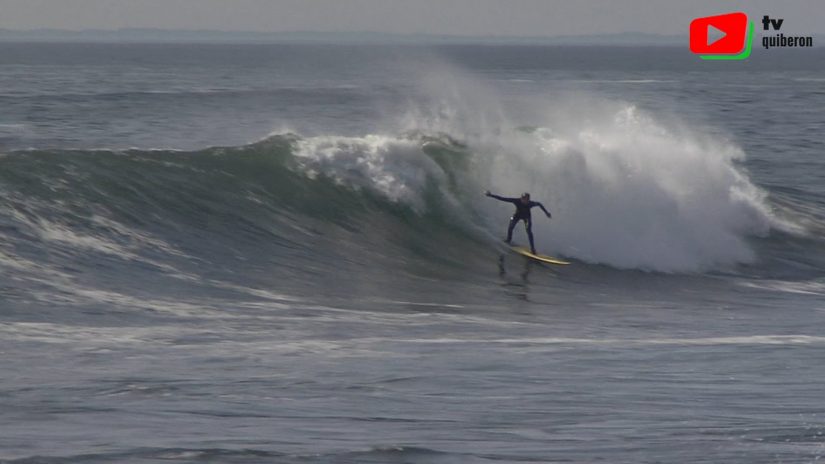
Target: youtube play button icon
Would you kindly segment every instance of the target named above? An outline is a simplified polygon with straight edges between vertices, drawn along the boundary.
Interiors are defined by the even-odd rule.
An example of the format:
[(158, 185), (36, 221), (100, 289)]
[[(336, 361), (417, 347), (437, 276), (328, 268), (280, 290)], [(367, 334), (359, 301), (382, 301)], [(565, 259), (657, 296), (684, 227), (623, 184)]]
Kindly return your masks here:
[(710, 46), (725, 37), (727, 34), (723, 31), (717, 28), (711, 24), (708, 24), (707, 29), (708, 27), (707, 34), (707, 45)]
[(747, 14), (740, 12), (725, 14), (694, 19), (690, 24), (690, 49), (693, 53), (711, 55), (740, 53), (745, 47), (748, 28)]

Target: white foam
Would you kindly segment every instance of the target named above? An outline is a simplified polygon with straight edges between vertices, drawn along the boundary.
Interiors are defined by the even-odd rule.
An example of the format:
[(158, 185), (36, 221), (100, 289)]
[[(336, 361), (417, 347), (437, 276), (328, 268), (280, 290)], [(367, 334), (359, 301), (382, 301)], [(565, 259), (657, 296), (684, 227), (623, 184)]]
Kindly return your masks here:
[(825, 281), (820, 280), (798, 281), (768, 280), (760, 281), (746, 281), (740, 282), (740, 285), (751, 288), (755, 288), (775, 291), (787, 293), (811, 295), (825, 295)]
[[(581, 108), (579, 114), (528, 134), (510, 135), (508, 143), (491, 156), (488, 174), (492, 188), (504, 194), (515, 195), (523, 191), (531, 191), (534, 200), (544, 202), (555, 215), (551, 223), (539, 218), (533, 228), (543, 249), (591, 262), (608, 264), (616, 267), (666, 271), (698, 271), (752, 261), (755, 257), (746, 240), (748, 236), (761, 236), (780, 223), (772, 215), (765, 201), (765, 196), (735, 164), (745, 156), (742, 150), (733, 144), (696, 134), (679, 127), (671, 128), (630, 104), (609, 104), (602, 107)], [(501, 218), (501, 212), (487, 207), (488, 216)]]
[[(36, 235), (38, 239), (45, 242), (62, 244), (78, 251), (91, 251), (117, 257), (124, 260), (144, 262), (168, 272), (172, 277), (187, 280), (199, 280), (196, 276), (181, 271), (173, 266), (154, 259), (141, 256), (138, 251), (145, 248), (155, 249), (169, 255), (180, 257), (187, 257), (184, 253), (167, 243), (146, 233), (128, 227), (120, 223), (97, 214), (93, 214), (87, 218), (95, 227), (108, 233), (95, 235), (59, 222), (50, 220), (44, 217), (32, 218), (13, 208), (6, 213), (13, 217), (18, 224), (24, 225), (28, 233)], [(0, 262), (4, 261), (0, 255)]]
[(417, 141), (373, 134), (362, 137), (322, 136), (298, 140), (294, 154), (300, 169), (311, 178), (322, 176), (333, 179), (338, 183), (354, 189), (368, 189), (383, 195), (392, 201), (405, 203), (420, 211), (425, 209), (423, 195), (427, 181), (435, 176), (441, 178), (444, 174), (435, 162), (423, 154), (421, 146)]

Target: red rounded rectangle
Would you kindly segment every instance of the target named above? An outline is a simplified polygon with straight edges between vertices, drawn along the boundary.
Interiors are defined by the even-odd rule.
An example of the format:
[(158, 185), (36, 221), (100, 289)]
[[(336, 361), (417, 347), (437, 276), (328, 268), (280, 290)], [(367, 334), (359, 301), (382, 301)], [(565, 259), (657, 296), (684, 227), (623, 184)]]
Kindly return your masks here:
[[(748, 19), (746, 14), (741, 12), (734, 12), (727, 14), (697, 18), (690, 23), (690, 49), (693, 53), (706, 55), (713, 54), (737, 54), (744, 49), (746, 40)], [(724, 35), (716, 40), (712, 40), (709, 32), (711, 28), (717, 29)]]

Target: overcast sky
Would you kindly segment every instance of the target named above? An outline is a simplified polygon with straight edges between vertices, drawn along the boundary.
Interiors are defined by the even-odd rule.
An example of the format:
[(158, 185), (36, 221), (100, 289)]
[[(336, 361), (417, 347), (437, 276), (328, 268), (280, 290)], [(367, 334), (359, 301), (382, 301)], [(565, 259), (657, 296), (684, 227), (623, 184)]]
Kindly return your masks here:
[(55, 28), (76, 30), (89, 29), (145, 28), (275, 32), (280, 31), (364, 31), (461, 35), (543, 36), (616, 33), (626, 31), (686, 35), (690, 18), (734, 11), (745, 11), (756, 23), (765, 14), (785, 19), (782, 32), (803, 35), (825, 31), (825, 0), (745, 1), (705, 0), (380, 0), (0, 0), (0, 28), (13, 29)]

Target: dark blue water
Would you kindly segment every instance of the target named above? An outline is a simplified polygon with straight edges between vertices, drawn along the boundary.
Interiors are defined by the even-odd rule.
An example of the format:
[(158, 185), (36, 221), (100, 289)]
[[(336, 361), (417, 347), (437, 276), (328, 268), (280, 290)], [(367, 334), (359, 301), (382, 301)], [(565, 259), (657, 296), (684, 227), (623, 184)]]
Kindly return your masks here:
[[(703, 62), (680, 48), (452, 46), (21, 44), (0, 44), (0, 433), (2, 462), (582, 462), (813, 462), (823, 454), (823, 390), (825, 351), (825, 203), (823, 50), (758, 50), (745, 62)], [(506, 196), (528, 191), (552, 211), (553, 219), (533, 216), (538, 251), (571, 259), (571, 266), (551, 267), (528, 261), (500, 244), (511, 207), (482, 196), (487, 189)]]

